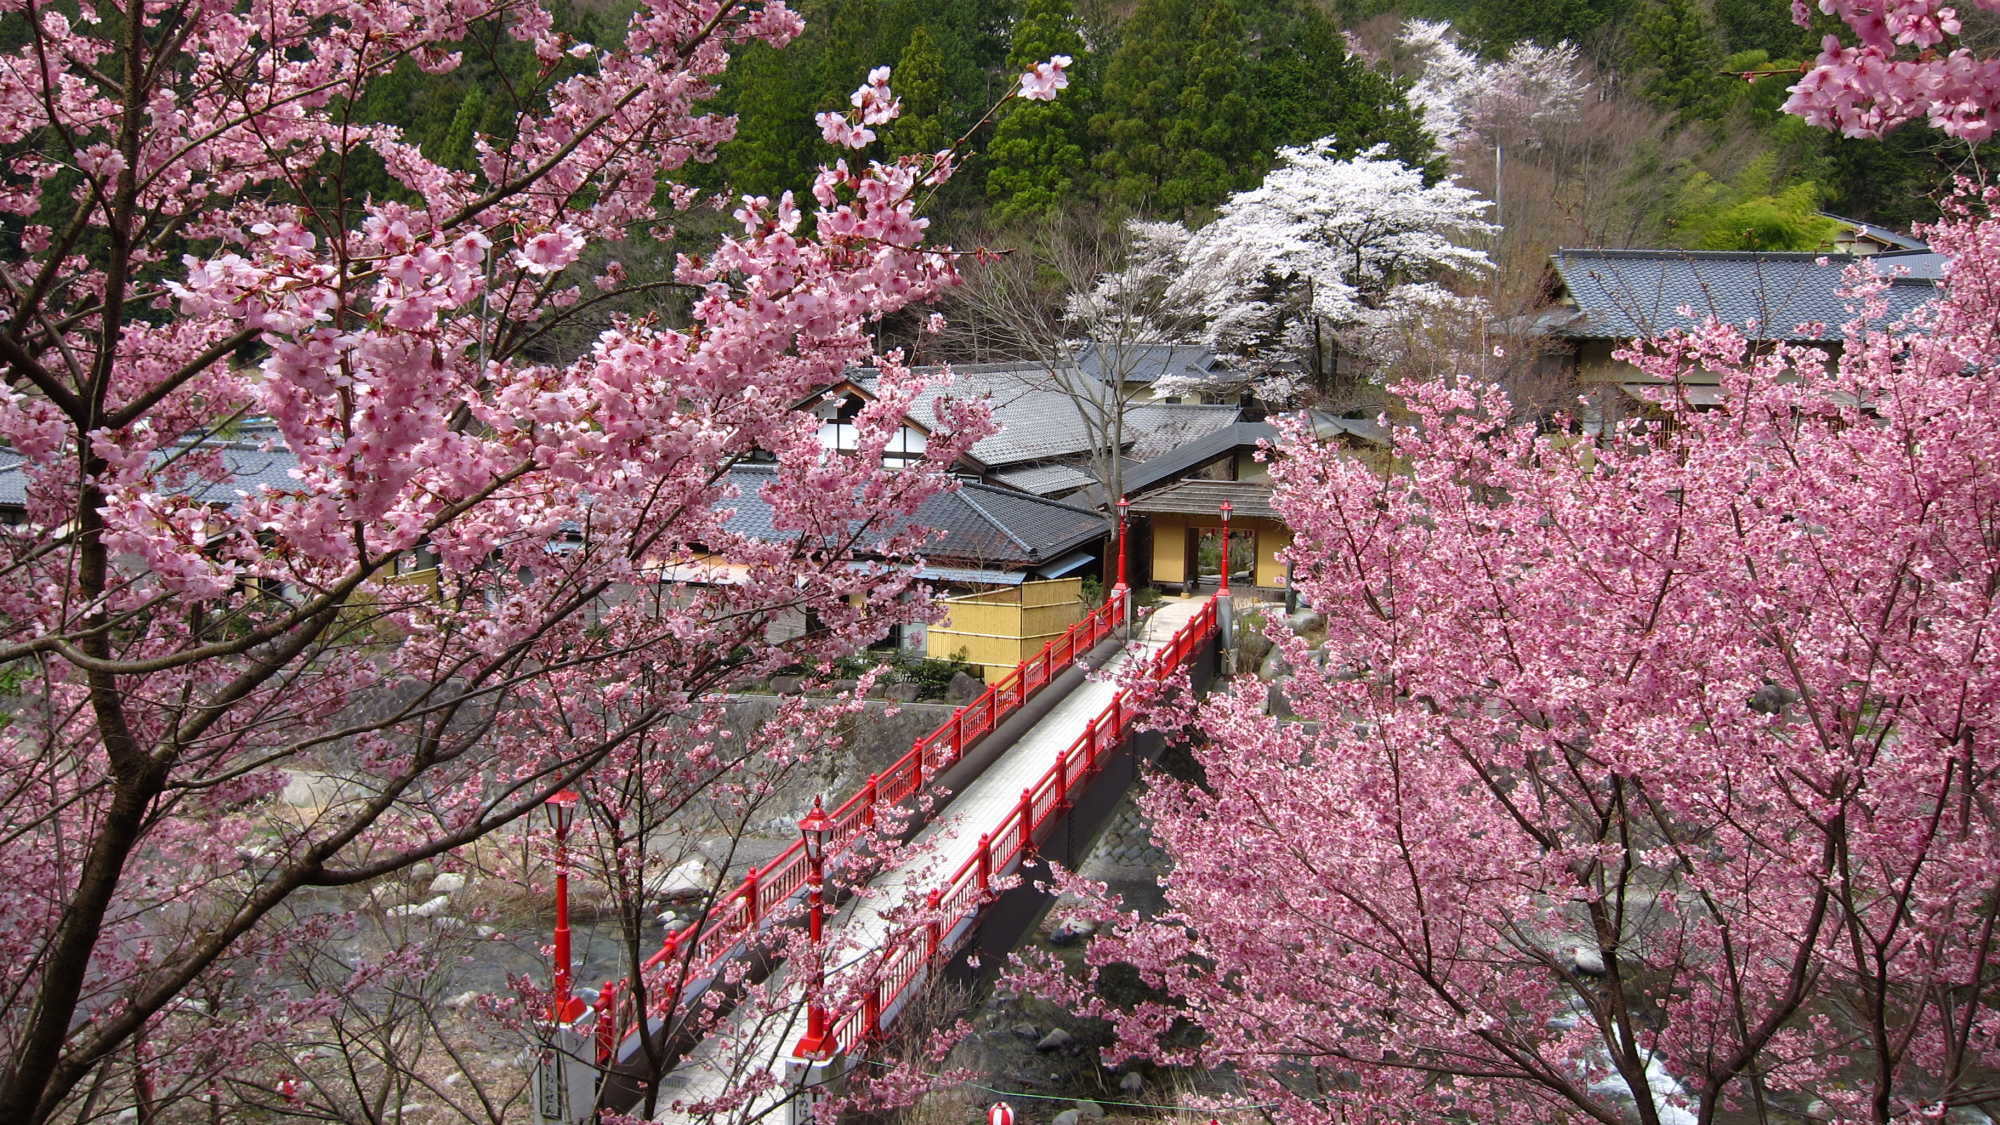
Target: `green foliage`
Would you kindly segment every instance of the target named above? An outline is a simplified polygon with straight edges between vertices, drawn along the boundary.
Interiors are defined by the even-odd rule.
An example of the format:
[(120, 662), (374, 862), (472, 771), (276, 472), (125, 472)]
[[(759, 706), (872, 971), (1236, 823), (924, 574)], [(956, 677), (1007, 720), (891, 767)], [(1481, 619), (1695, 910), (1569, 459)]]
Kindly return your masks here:
[[(1601, 29), (1629, 18), (1633, 0), (1478, 0), (1456, 13), (1437, 12), (1457, 23), (1496, 54), (1522, 39), (1548, 45), (1564, 41), (1588, 43)], [(1442, 4), (1432, 8), (1459, 8), (1458, 4)]]
[(1175, 114), (1166, 122), (1166, 146), (1172, 161), (1158, 187), (1157, 201), (1164, 209), (1189, 214), (1214, 204), (1236, 189), (1253, 185), (1269, 156), (1261, 144), (1261, 107), (1255, 98), (1244, 63), (1245, 30), (1233, 0), (1214, 0), (1203, 20), (1201, 32), (1191, 51), (1188, 78), (1179, 93)]
[(1090, 122), (1099, 150), (1096, 161), (1105, 200), (1125, 209), (1186, 217), (1211, 207), (1232, 191), (1254, 186), (1268, 169), (1274, 148), (1336, 135), (1343, 153), (1387, 141), (1396, 157), (1440, 174), (1431, 142), (1394, 83), (1348, 55), (1338, 27), (1321, 7), (1291, 0), (1240, 7), (1232, 0), (1142, 0), (1124, 27), (1104, 73), (1100, 111)]
[(946, 698), (951, 680), (961, 674), (980, 679), (982, 670), (964, 660), (965, 651), (961, 649), (950, 659), (932, 659), (899, 648), (892, 652), (866, 651), (841, 658), (834, 667), (838, 678), (856, 678), (878, 666), (887, 670), (880, 683), (910, 683), (918, 686), (918, 700), (937, 700)]
[(1020, 74), (1036, 63), (1060, 54), (1072, 57), (1068, 88), (1053, 102), (1018, 101), (1010, 104), (997, 124), (989, 151), (986, 193), (998, 221), (1009, 223), (1043, 217), (1076, 200), (1088, 166), (1088, 116), (1093, 97), (1095, 61), (1089, 54), (1069, 0), (1030, 0), (1014, 30), (1005, 64), (1009, 75)]
[(1809, 251), (1828, 248), (1840, 229), (1840, 224), (1817, 213), (1822, 188), (1812, 181), (1777, 182), (1773, 157), (1765, 155), (1749, 162), (1733, 180), (1725, 184), (1701, 172), (1694, 173), (1678, 194), (1673, 211), (1677, 243), (1688, 248), (1706, 250)]
[(1716, 117), (1723, 107), (1722, 80), (1717, 72), (1720, 52), (1715, 32), (1693, 0), (1652, 0), (1639, 19), (1638, 43), (1640, 55), (1649, 64), (1644, 89), (1648, 96), (1687, 119)]
[(834, 157), (811, 124), (815, 112), (846, 107), (848, 96), (876, 65), (892, 65), (891, 87), (903, 101), (906, 117), (885, 130), (882, 141), (863, 157), (884, 158), (905, 153), (937, 151), (965, 132), (1005, 88), (998, 85), (1005, 45), (1004, 30), (1015, 14), (1013, 3), (972, 0), (812, 0), (795, 6), (807, 19), (806, 31), (782, 51), (756, 45), (744, 51), (729, 73), (720, 106), (738, 115), (737, 138), (722, 149), (715, 180), (739, 191), (766, 194), (805, 186), (819, 163)]
[(1926, 125), (1913, 123), (1879, 140), (1849, 138), (1810, 126), (1781, 110), (1788, 96), (1789, 74), (1799, 69), (1799, 58), (1775, 58), (1766, 50), (1741, 51), (1722, 60), (1721, 69), (1733, 74), (1766, 72), (1755, 81), (1726, 80), (1727, 98), (1739, 120), (1758, 131), (1779, 166), (1789, 169), (1790, 179), (1809, 180), (1823, 188), (1818, 205), (1834, 213), (1902, 229), (1938, 218), (1937, 194), (1966, 150)]
[(920, 25), (914, 29), (892, 72), (893, 88), (902, 104), (902, 115), (887, 127), (884, 138), (891, 155), (935, 153), (951, 146), (955, 138), (949, 127), (945, 64), (928, 26)]
[(1335, 153), (1347, 157), (1380, 142), (1388, 144), (1390, 156), (1424, 170), (1430, 182), (1443, 176), (1446, 168), (1419, 116), (1408, 104), (1394, 81), (1348, 53), (1340, 28), (1322, 8), (1275, 3), (1264, 6), (1255, 35), (1264, 48), (1255, 73), (1257, 96), (1269, 146), (1300, 145), (1329, 135), (1338, 138)]
[(1765, 0), (1712, 0), (1716, 26), (1723, 49), (1730, 53), (1749, 50), (1763, 50), (1775, 55), (1797, 55), (1809, 53), (1817, 49), (1820, 39), (1815, 32), (1798, 27), (1792, 20), (1789, 5)]
[(1095, 162), (1104, 196), (1136, 210), (1156, 204), (1166, 178), (1173, 173), (1176, 155), (1163, 143), (1167, 123), (1179, 113), (1182, 92), (1194, 47), (1192, 33), (1206, 12), (1201, 0), (1142, 0), (1122, 28), (1119, 45), (1106, 68), (1102, 94), (1103, 110), (1091, 119), (1090, 128), (1100, 146)]

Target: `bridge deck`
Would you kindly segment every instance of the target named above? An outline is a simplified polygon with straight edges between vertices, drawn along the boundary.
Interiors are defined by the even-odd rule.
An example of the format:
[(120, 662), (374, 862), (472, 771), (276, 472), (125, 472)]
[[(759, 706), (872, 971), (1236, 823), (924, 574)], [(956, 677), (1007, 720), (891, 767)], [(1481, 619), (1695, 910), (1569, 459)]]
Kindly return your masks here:
[[(887, 942), (896, 927), (884, 913), (910, 901), (977, 853), (980, 835), (1003, 822), (1020, 803), (1022, 791), (1042, 778), (1092, 721), (1110, 705), (1117, 688), (1095, 677), (1078, 686), (952, 799), (917, 836), (909, 861), (881, 873), (828, 925), (827, 946), (852, 960)], [(683, 1122), (694, 1118), (672, 1106), (713, 1102), (761, 1068), (779, 1083), (768, 1095), (717, 1119), (750, 1120), (770, 1110), (786, 1093), (786, 1068), (803, 1028), (803, 998), (799, 979), (786, 965), (766, 983), (771, 995), (788, 996), (795, 1010), (789, 1019), (770, 1019), (738, 1036), (712, 1035), (694, 1049), (662, 1083), (660, 1122)], [(1144, 624), (1139, 637), (1119, 650), (1106, 665), (1114, 672), (1164, 646), (1206, 603), (1200, 597), (1166, 601)]]

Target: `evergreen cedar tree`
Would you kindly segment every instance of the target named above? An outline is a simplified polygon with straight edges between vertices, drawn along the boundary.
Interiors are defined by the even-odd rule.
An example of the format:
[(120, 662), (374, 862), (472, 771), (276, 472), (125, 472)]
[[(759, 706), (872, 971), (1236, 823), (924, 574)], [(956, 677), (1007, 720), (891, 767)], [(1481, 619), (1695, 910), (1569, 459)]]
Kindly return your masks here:
[[(2000, 192), (1962, 183), (1929, 239), (1950, 261), (1938, 302), (1906, 323), (1884, 324), (1879, 280), (1853, 275), (1855, 317), (1837, 360), (1809, 347), (1752, 348), (1737, 330), (1714, 323), (1628, 353), (1660, 385), (1658, 419), (1601, 433), (1540, 431), (1494, 388), (1467, 377), (1401, 387), (1411, 416), (1394, 434), (1398, 472), (1383, 477), (1293, 425), (1271, 468), (1299, 593), (1326, 618), (1322, 647), (1275, 629), (1298, 722), (1266, 715), (1267, 685), (1250, 678), (1202, 704), (1164, 700), (1155, 721), (1192, 730), (1199, 781), (1159, 782), (1142, 805), (1169, 857), (1164, 911), (1145, 919), (1097, 901), (1105, 925), (1081, 982), (1047, 964), (1023, 977), (1043, 995), (1115, 1020), (1118, 1050), (1240, 1075), (1241, 1101), (1286, 1122), (1746, 1120), (1933, 1121), (1988, 1098), (2000, 1054), (1995, 927), (2000, 899), (2000, 658), (2000, 474)], [(1806, 119), (1866, 135), (1918, 119), (1966, 140), (1987, 137), (2000, 99), (2000, 65), (1957, 46), (1955, 17), (1933, 4), (1829, 3), (1853, 37), (1829, 41), (1789, 102)], [(1155, 999), (1115, 1009), (1095, 973), (1136, 973)], [(1695, 411), (1678, 379), (1706, 372), (1721, 380), (1721, 408)]]
[(1005, 223), (1045, 217), (1070, 204), (1087, 191), (1087, 142), (1084, 107), (1092, 102), (1088, 85), (1091, 62), (1069, 0), (1027, 0), (1021, 19), (1014, 29), (1007, 59), (1009, 70), (1024, 69), (1039, 60), (1063, 54), (1079, 61), (1069, 91), (1052, 102), (1021, 101), (1010, 105), (996, 123), (988, 154), (985, 188), (996, 220)]
[[(1393, 82), (1348, 53), (1339, 27), (1320, 6), (1296, 0), (1145, 0), (1122, 19), (1085, 28), (1073, 4), (1052, 0), (993, 3), (988, 0), (822, 0), (804, 5), (812, 26), (783, 53), (753, 47), (725, 83), (719, 105), (740, 115), (739, 136), (723, 147), (711, 179), (770, 194), (809, 175), (816, 156), (794, 124), (831, 90), (845, 89), (873, 64), (897, 60), (898, 88), (912, 117), (931, 113), (904, 81), (904, 56), (921, 30), (944, 64), (946, 96), (936, 117), (944, 133), (956, 139), (974, 128), (999, 92), (982, 83), (1059, 54), (1073, 58), (1072, 87), (1053, 104), (1012, 103), (995, 118), (975, 170), (946, 188), (928, 211), (943, 220), (975, 215), (979, 194), (1000, 226), (1047, 216), (1056, 206), (1090, 201), (1127, 213), (1180, 216), (1217, 205), (1230, 191), (1253, 187), (1275, 149), (1337, 134), (1346, 154), (1386, 142), (1396, 157), (1442, 175), (1430, 142)], [(893, 131), (882, 135), (886, 151), (904, 151)]]
[[(0, 536), (0, 656), (12, 700), (0, 744), (0, 1121), (62, 1119), (108, 1097), (159, 1112), (187, 1098), (270, 1104), (281, 1073), (348, 993), (423, 979), (422, 947), (354, 965), (352, 978), (315, 992), (279, 971), (287, 952), (341, 939), (347, 918), (292, 902), (304, 890), (353, 886), (463, 848), (576, 787), (603, 824), (627, 823), (626, 789), (664, 808), (706, 791), (745, 758), (767, 765), (815, 751), (808, 723), (769, 747), (732, 744), (703, 701), (728, 686), (850, 651), (920, 611), (911, 566), (855, 563), (855, 546), (898, 560), (921, 546), (901, 518), (948, 485), (951, 460), (990, 428), (981, 409), (944, 404), (924, 462), (888, 473), (878, 457), (920, 384), (869, 347), (868, 325), (955, 282), (952, 254), (928, 247), (913, 197), (951, 172), (950, 156), (821, 169), (808, 196), (743, 197), (731, 212), (737, 232), (677, 262), (670, 284), (690, 302), (685, 324), (620, 319), (572, 358), (546, 359), (543, 336), (625, 284), (601, 245), (667, 228), (704, 199), (674, 178), (730, 137), (731, 122), (702, 108), (734, 50), (784, 45), (802, 25), (782, 4), (703, 0), (640, 3), (611, 47), (559, 32), (543, 6), (430, 0), (239, 7), (153, 1), (139, 18), (87, 5), (15, 4), (0, 81), (0, 200), (10, 247), (0, 305), (0, 433), (27, 498), (25, 520)], [(496, 35), (530, 65), (506, 91), (520, 104), (441, 160), (357, 113), (378, 80), (450, 70)], [(883, 363), (877, 399), (857, 417), (858, 456), (824, 451), (802, 399), (853, 363)], [(727, 468), (755, 453), (770, 462), (762, 492), (781, 540), (733, 532)], [(882, 71), (821, 122), (823, 135), (853, 144), (897, 113)], [(280, 815), (287, 780), (324, 767), (349, 780), (323, 811)], [(741, 567), (733, 584), (666, 583), (661, 568), (699, 569), (712, 552)], [(250, 486), (234, 474), (261, 447), (287, 450), (296, 470)], [(399, 188), (384, 199), (342, 179), (366, 153)], [(1051, 97), (1065, 78), (1046, 61), (1019, 80), (1021, 97)], [(766, 639), (777, 614), (809, 615), (819, 629), (786, 642)]]

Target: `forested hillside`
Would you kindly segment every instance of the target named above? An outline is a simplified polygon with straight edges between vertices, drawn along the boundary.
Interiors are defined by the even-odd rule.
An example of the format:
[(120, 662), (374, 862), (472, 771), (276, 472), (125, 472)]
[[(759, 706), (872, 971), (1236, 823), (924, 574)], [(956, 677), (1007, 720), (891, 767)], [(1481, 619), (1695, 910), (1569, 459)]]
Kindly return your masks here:
[[(1780, 6), (1736, 0), (1413, 0), (1395, 5), (1372, 0), (1137, 0), (803, 0), (808, 30), (788, 49), (751, 49), (721, 84), (719, 103), (739, 116), (739, 135), (699, 177), (706, 187), (765, 195), (804, 184), (827, 150), (807, 124), (815, 111), (839, 104), (872, 66), (890, 64), (905, 113), (863, 157), (935, 151), (971, 133), (974, 156), (929, 211), (951, 228), (985, 233), (1086, 206), (1108, 214), (1199, 219), (1231, 192), (1256, 185), (1279, 148), (1331, 136), (1344, 154), (1384, 142), (1392, 155), (1435, 176), (1451, 170), (1491, 194), (1495, 143), (1452, 157), (1405, 98), (1417, 74), (1397, 42), (1408, 19), (1447, 22), (1462, 45), (1491, 61), (1522, 43), (1577, 46), (1574, 62), (1594, 104), (1561, 129), (1562, 153), (1523, 149), (1499, 158), (1568, 166), (1522, 171), (1521, 194), (1587, 168), (1594, 215), (1574, 232), (1588, 241), (1717, 247), (1806, 244), (1822, 232), (1805, 220), (1815, 208), (1899, 227), (1934, 217), (1934, 190), (1967, 160), (1967, 149), (1919, 126), (1882, 141), (1859, 142), (1806, 127), (1779, 112), (1791, 74), (1814, 52), (1815, 34), (1790, 24)], [(524, 45), (493, 28), (457, 69), (433, 74), (410, 62), (370, 88), (355, 117), (399, 122), (410, 140), (446, 164), (470, 168), (480, 136), (492, 136), (549, 76)], [(979, 118), (1026, 63), (1056, 54), (1072, 55), (1071, 87), (1061, 101), (1013, 103), (992, 122)], [(557, 27), (578, 42), (599, 42), (623, 25), (621, 5), (570, 5)], [(386, 196), (402, 190), (380, 171), (348, 180)]]
[[(1972, 149), (1920, 125), (1865, 142), (1809, 127), (1779, 110), (1793, 77), (1814, 52), (1815, 32), (1793, 26), (1780, 5), (1734, 0), (1271, 0), (800, 0), (807, 30), (784, 50), (753, 45), (721, 81), (714, 100), (738, 117), (737, 136), (690, 176), (694, 186), (735, 196), (801, 188), (831, 151), (810, 124), (816, 111), (839, 107), (872, 67), (889, 64), (904, 113), (851, 161), (934, 153), (965, 139), (958, 174), (924, 204), (932, 223), (962, 243), (1024, 249), (1036, 257), (1043, 300), (1054, 306), (1089, 279), (1063, 276), (1035, 247), (1115, 234), (1126, 218), (1206, 223), (1232, 193), (1255, 188), (1277, 163), (1277, 150), (1330, 138), (1330, 153), (1350, 157), (1377, 145), (1433, 182), (1449, 174), (1493, 204), (1492, 270), (1481, 293), (1497, 316), (1532, 308), (1541, 296), (1548, 251), (1559, 245), (1656, 246), (1698, 249), (1821, 249), (1837, 228), (1820, 211), (1904, 229), (1935, 217), (1937, 191), (1972, 162)], [(469, 168), (488, 138), (549, 80), (549, 69), (519, 42), (491, 29), (458, 69), (433, 74), (410, 62), (371, 88), (357, 115), (401, 122), (408, 138), (449, 165)], [(1069, 87), (1055, 102), (1015, 100), (987, 114), (1024, 67), (1056, 55), (1070, 56)], [(672, 229), (635, 232), (618, 258), (635, 277), (659, 277), (681, 242)], [(625, 13), (616, 5), (574, 5), (560, 12), (557, 28), (579, 43), (617, 33)], [(678, 233), (707, 239), (728, 209), (682, 215)], [(388, 197), (402, 190), (378, 167), (348, 180)], [(948, 337), (928, 345), (933, 358), (991, 358)], [(887, 325), (884, 341), (917, 341), (909, 326)], [(659, 306), (613, 301), (599, 311), (642, 311)], [(971, 324), (968, 338), (991, 339), (988, 325)]]

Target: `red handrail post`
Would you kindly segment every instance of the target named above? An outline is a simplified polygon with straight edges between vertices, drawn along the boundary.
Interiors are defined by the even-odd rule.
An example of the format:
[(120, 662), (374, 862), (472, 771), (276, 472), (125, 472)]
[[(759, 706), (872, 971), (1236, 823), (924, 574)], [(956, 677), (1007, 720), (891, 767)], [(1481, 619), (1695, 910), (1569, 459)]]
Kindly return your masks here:
[(679, 985), (684, 971), (675, 964), (678, 959), (678, 946), (682, 937), (691, 932), (697, 932), (704, 918), (697, 918), (692, 929), (669, 935), (663, 942), (661, 952), (656, 956), (659, 963), (669, 972), (662, 984), (660, 994), (653, 1000), (655, 1012), (671, 1018), (672, 1011), (678, 1000)]
[(746, 932), (755, 930), (758, 925), (758, 895), (762, 870), (753, 866), (747, 874), (740, 892), (744, 899), (743, 915)]
[(1032, 854), (1034, 846), (1032, 835), (1034, 812), (1032, 787), (1024, 787), (1020, 800), (1019, 812), (1020, 826), (1020, 851), (1024, 862)]
[(935, 963), (939, 954), (942, 936), (942, 921), (938, 915), (941, 909), (942, 893), (940, 889), (932, 889), (926, 897), (927, 928), (926, 947), (926, 963)]
[(965, 706), (960, 706), (954, 711), (951, 722), (951, 749), (954, 762), (962, 758), (963, 750), (963, 718), (965, 710)]
[(880, 1017), (881, 1009), (880, 982), (870, 986), (863, 998), (864, 1035), (867, 1040), (874, 1040), (879, 1038), (881, 1034)]
[(879, 784), (879, 774), (870, 774), (865, 790), (863, 821), (865, 827), (872, 831), (876, 825), (876, 805), (878, 800)]
[(595, 1036), (598, 1066), (606, 1066), (610, 1063), (617, 1042), (615, 1020), (617, 989), (617, 981), (607, 979), (600, 990), (596, 1005)]
[[(1070, 782), (1068, 764), (1069, 754), (1065, 751), (1058, 755), (1055, 763), (1056, 781), (1056, 801), (1058, 809), (1067, 809), (1069, 805), (1069, 796)], [(1091, 739), (1087, 744), (1086, 757), (1087, 768), (1089, 763), (1094, 757), (1095, 740), (1086, 729), (1086, 737)]]
[(982, 895), (990, 895), (991, 891), (992, 871), (990, 834), (982, 833), (979, 842), (977, 854), (976, 879)]

